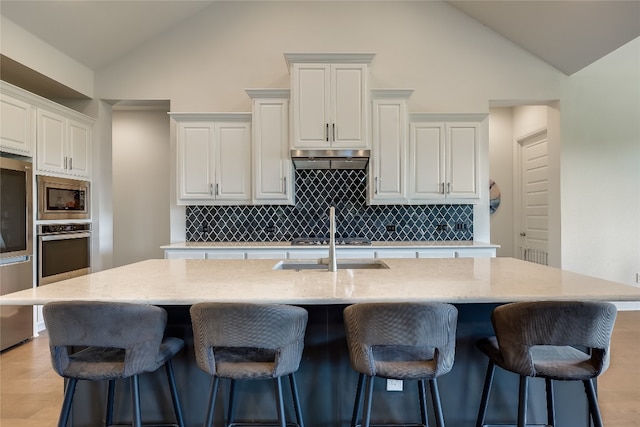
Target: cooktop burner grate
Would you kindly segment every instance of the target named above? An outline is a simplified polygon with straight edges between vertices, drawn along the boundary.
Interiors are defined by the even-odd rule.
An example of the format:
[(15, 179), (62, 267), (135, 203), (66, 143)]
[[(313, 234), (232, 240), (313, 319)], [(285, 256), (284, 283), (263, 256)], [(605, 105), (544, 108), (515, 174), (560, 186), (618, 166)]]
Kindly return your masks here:
[[(329, 237), (312, 237), (310, 238), (296, 238), (292, 240), (291, 245), (294, 246), (327, 245), (329, 244)], [(367, 246), (371, 245), (370, 239), (364, 238), (347, 238), (337, 237), (334, 244), (343, 246), (347, 245), (360, 246)]]

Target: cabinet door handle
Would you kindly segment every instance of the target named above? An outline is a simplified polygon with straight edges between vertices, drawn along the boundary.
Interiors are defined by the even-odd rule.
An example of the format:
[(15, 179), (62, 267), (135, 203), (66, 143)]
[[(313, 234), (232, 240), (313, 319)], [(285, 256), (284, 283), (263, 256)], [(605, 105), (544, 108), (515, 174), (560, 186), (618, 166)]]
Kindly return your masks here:
[(451, 183), (449, 183), (451, 182), (447, 183), (447, 194), (451, 194)]
[(329, 140), (329, 125), (330, 124), (326, 123), (325, 136), (327, 143)]
[(336, 140), (336, 127), (334, 122), (332, 125), (332, 141), (335, 142)]
[(210, 183), (209, 186), (209, 191), (210, 195), (214, 196), (213, 195), (213, 184)]
[(64, 160), (64, 167), (63, 167), (66, 171), (67, 167), (67, 161), (68, 159), (65, 155)]
[(69, 158), (68, 163), (68, 169), (71, 170), (73, 169), (72, 164), (72, 158)]
[(219, 185), (220, 184), (216, 183), (215, 191), (215, 195), (218, 196), (220, 194), (219, 189)]
[(374, 180), (374, 194), (378, 194), (378, 186), (379, 188), (378, 181), (379, 183), (378, 177), (375, 177)]
[(445, 184), (443, 181), (440, 185), (441, 189), (440, 188), (440, 193), (444, 195), (445, 193)]
[(283, 177), (283, 184), (284, 188), (283, 192), (285, 196), (288, 194), (287, 183), (287, 176)]

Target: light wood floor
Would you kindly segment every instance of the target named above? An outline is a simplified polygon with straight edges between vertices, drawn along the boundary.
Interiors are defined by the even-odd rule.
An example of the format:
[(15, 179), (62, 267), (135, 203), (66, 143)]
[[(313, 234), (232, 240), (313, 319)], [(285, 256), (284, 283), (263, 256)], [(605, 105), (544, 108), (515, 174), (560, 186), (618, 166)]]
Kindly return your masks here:
[[(62, 399), (63, 380), (53, 372), (50, 364), (47, 336), (43, 335), (27, 343), (0, 353), (0, 427), (45, 427), (56, 426)], [(609, 427), (640, 427), (640, 311), (625, 311), (619, 312), (613, 335), (611, 349), (611, 367), (598, 379), (599, 401), (605, 425)]]

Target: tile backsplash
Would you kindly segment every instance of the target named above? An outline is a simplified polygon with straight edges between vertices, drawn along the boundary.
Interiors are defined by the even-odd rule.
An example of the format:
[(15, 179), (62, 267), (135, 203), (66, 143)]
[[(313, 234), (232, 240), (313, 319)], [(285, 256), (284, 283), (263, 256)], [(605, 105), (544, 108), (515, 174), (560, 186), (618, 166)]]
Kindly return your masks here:
[(328, 206), (336, 206), (336, 237), (364, 237), (376, 241), (473, 240), (473, 205), (399, 205), (369, 206), (366, 202), (367, 174), (365, 170), (295, 170), (295, 206), (186, 206), (186, 240), (203, 242), (220, 241), (289, 241), (297, 237), (326, 237), (329, 233)]

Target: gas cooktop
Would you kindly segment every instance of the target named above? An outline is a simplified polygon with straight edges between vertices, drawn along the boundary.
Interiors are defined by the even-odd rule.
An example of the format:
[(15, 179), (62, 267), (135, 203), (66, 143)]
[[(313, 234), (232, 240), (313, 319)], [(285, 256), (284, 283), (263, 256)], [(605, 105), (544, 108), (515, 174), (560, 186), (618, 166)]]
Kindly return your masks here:
[[(325, 245), (329, 244), (329, 237), (310, 237), (308, 238), (296, 238), (292, 240), (291, 245), (294, 246)], [(336, 245), (348, 245), (363, 246), (367, 246), (371, 245), (370, 239), (364, 238), (346, 238), (338, 237), (334, 240)]]

